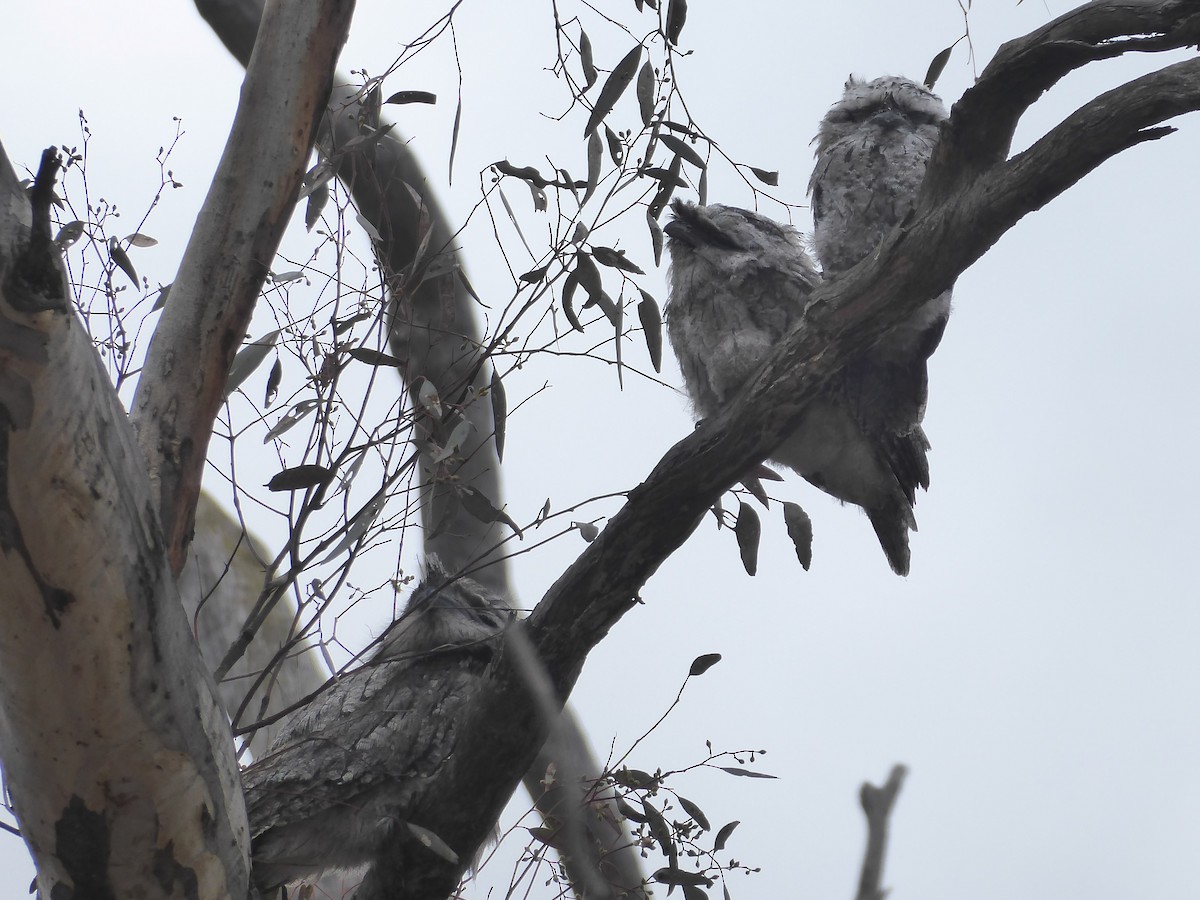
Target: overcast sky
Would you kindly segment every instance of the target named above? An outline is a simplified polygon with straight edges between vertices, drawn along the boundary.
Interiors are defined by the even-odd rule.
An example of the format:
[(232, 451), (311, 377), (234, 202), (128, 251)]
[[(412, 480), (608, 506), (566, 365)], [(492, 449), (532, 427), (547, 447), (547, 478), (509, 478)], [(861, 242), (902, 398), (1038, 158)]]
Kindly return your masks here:
[[(767, 749), (758, 765), (778, 782), (699, 773), (676, 783), (716, 824), (741, 819), (729, 851), (762, 873), (730, 881), (732, 897), (851, 897), (865, 836), (856, 790), (902, 761), (912, 770), (896, 811), (886, 879), (896, 898), (1175, 898), (1199, 896), (1200, 720), (1196, 713), (1200, 599), (1195, 583), (1200, 439), (1196, 211), (1200, 204), (1200, 118), (1178, 119), (1179, 134), (1126, 152), (1018, 226), (958, 281), (948, 334), (933, 360), (926, 429), (933, 443), (931, 492), (919, 498), (910, 577), (892, 575), (866, 519), (791, 476), (771, 493), (804, 504), (816, 531), (812, 572), (801, 571), (785, 538), (778, 503), (766, 513), (758, 577), (743, 573), (732, 534), (707, 521), (641, 592), (645, 605), (627, 615), (590, 659), (573, 699), (599, 749), (627, 747), (667, 706), (696, 654), (719, 651), (725, 660), (690, 687), (680, 708), (629, 762), (643, 769), (686, 767), (715, 747)], [(170, 163), (183, 188), (168, 193), (147, 228), (161, 243), (136, 258), (151, 283), (170, 281), (227, 134), (243, 73), (187, 3), (16, 3), (7, 11), (0, 137), (14, 165), (34, 167), (43, 146), (79, 143), (78, 109), (91, 123), (91, 190), (121, 205), (133, 231), (157, 184), (156, 150), (172, 138), (178, 116), (186, 133)], [(722, 3), (693, 0), (681, 45), (694, 51), (679, 76), (694, 116), (734, 159), (781, 172), (779, 197), (802, 205), (812, 162), (810, 138), (849, 73), (922, 76), (931, 58), (964, 32), (957, 2)], [(461, 222), (480, 199), (478, 172), (497, 159), (545, 166), (544, 152), (582, 161), (579, 112), (556, 127), (566, 93), (549, 70), (554, 60), (551, 3), (466, 1), (457, 17), (464, 114), (452, 188), (444, 180), (458, 74), (445, 41), (393, 76), (386, 88), (435, 91), (438, 105), (402, 108), (403, 122), (450, 214)], [(678, 392), (632, 376), (620, 391), (611, 367), (564, 357), (534, 364), (509, 383), (510, 405), (536, 394), (510, 421), (504, 471), (510, 513), (524, 521), (550, 496), (556, 507), (634, 486), (692, 424)], [(341, 67), (379, 72), (438, 14), (419, 5), (363, 1)], [(1084, 101), (1180, 55), (1105, 62), (1068, 78), (1029, 113), (1016, 137), (1019, 150)], [(1029, 1), (977, 4), (968, 21), (980, 70), (1002, 41), (1024, 34), (1072, 5)], [(522, 602), (532, 603), (583, 547), (573, 535), (514, 561)], [(485, 221), (463, 237), (472, 280), (483, 293), (501, 295), (509, 283)], [(629, 39), (571, 0), (558, 0), (563, 19), (583, 14), (605, 69), (631, 46)], [(32, 872), (19, 841), (0, 840), (6, 891), (24, 893)], [(937, 88), (950, 103), (970, 84), (976, 70), (960, 44)], [(751, 193), (728, 168), (713, 164), (710, 200), (749, 206)], [(640, 227), (620, 239), (632, 259), (653, 268)], [(663, 269), (643, 283), (663, 301)], [(602, 5), (631, 20), (631, 1)], [(645, 368), (644, 350), (634, 341), (625, 353)], [(662, 380), (680, 384), (670, 358)], [(806, 206), (793, 221), (810, 230)]]

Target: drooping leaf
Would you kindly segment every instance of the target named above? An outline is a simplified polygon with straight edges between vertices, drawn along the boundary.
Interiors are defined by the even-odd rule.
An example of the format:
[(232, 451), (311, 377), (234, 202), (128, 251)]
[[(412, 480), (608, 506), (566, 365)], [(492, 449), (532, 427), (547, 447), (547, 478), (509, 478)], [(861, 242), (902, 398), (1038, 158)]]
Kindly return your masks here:
[(642, 64), (637, 77), (636, 95), (639, 105), (640, 115), (644, 126), (649, 126), (654, 114), (654, 96), (656, 81), (652, 63), (648, 60)]
[(470, 437), (472, 429), (470, 421), (464, 417), (457, 424), (441, 449), (431, 457), (434, 464), (439, 463), (456, 455)]
[(635, 274), (644, 275), (644, 271), (634, 263), (628, 260), (623, 251), (619, 251), (612, 248), (597, 245), (592, 247), (592, 254), (595, 261), (603, 265)]
[(613, 161), (614, 165), (619, 166), (622, 164), (625, 153), (625, 149), (616, 133), (606, 125), (605, 128), (605, 136), (610, 157)]
[(149, 236), (135, 232), (125, 237), (124, 240), (134, 247), (145, 248), (156, 246), (159, 241)]
[(448, 168), (448, 183), (452, 185), (453, 175), (453, 168), (460, 128), (461, 120), (462, 107), (461, 84), (457, 99), (455, 117), (452, 129), (451, 141), (449, 153)]
[(659, 844), (664, 853), (668, 853), (673, 844), (671, 830), (661, 812), (647, 800), (643, 799), (642, 803), (647, 816), (647, 822), (651, 834)]
[(328, 202), (330, 195), (327, 183), (323, 182), (309, 194), (305, 212), (305, 224), (306, 230), (311, 231), (314, 226), (320, 219), (321, 214)]
[(584, 90), (585, 92), (597, 81), (598, 73), (594, 64), (592, 45), (587, 33), (581, 29), (580, 42), (579, 46), (581, 67), (584, 75), (585, 83)]
[(659, 167), (649, 167), (640, 170), (639, 174), (651, 177), (661, 182), (671, 181), (675, 187), (687, 187), (687, 181), (681, 177), (678, 171), (673, 172), (672, 170)]
[(643, 48), (640, 42), (614, 67), (604, 84), (596, 101), (584, 131), (585, 136), (590, 134), (608, 114), (635, 77), (641, 57)]
[(575, 524), (581, 536), (585, 542), (590, 543), (594, 541), (599, 535), (599, 530), (598, 526), (590, 522), (576, 522)]
[(647, 819), (644, 813), (638, 811), (622, 797), (618, 795), (615, 802), (618, 810), (625, 818), (638, 823), (645, 823)]
[(109, 240), (109, 247), (110, 257), (115, 265), (121, 269), (136, 287), (140, 283), (135, 269), (131, 261), (125, 251), (121, 248), (117, 239), (114, 237)]
[(670, 0), (666, 20), (666, 35), (671, 45), (678, 45), (678, 40), (685, 23), (687, 14), (687, 0)]
[(654, 298), (642, 289), (640, 292), (643, 299), (639, 302), (637, 311), (644, 334), (653, 369), (657, 372), (661, 372), (662, 354), (662, 323), (660, 310)]
[(761, 535), (761, 523), (757, 512), (747, 504), (740, 501), (735, 528), (735, 533), (742, 561), (747, 572), (751, 577), (756, 574), (759, 543)]
[(258, 368), (271, 352), (281, 331), (277, 329), (242, 348), (235, 356), (226, 379), (225, 389), (223, 397), (227, 398)]
[[(707, 818), (701, 809), (695, 803), (680, 795), (676, 795), (680, 805), (689, 816), (705, 831), (712, 830)], [(709, 654), (715, 656), (719, 659), (719, 654)]]
[(282, 375), (282, 361), (277, 357), (269, 374), (264, 396), (264, 407), (269, 408), (271, 404), (277, 395)]
[(576, 251), (576, 266), (574, 270), (579, 283), (589, 295), (589, 304), (596, 302), (596, 298), (603, 290), (600, 272), (586, 250), (580, 249)]
[(573, 304), (574, 293), (579, 281), (576, 271), (572, 271), (567, 276), (563, 285), (561, 303), (564, 314), (572, 328), (581, 333), (584, 329), (575, 311)]
[(924, 84), (926, 88), (932, 90), (943, 71), (951, 55), (954, 48), (954, 43), (938, 53), (931, 61), (924, 79)]
[(602, 165), (603, 144), (598, 132), (594, 132), (589, 136), (587, 153), (588, 161), (587, 187), (581, 205), (586, 202), (594, 193), (598, 185), (601, 173)]
[(471, 515), (478, 520), (485, 523), (500, 521), (507, 525), (519, 536), (523, 537), (523, 533), (519, 526), (504, 512), (493, 505), (489, 498), (477, 489), (471, 486), (467, 486), (459, 493), (463, 508)]
[(653, 216), (648, 208), (646, 216), (647, 225), (650, 232), (655, 263), (656, 267), (661, 266), (661, 261), (664, 242), (664, 237), (662, 229), (654, 215)]
[(356, 213), (355, 216), (357, 222), (371, 239), (377, 243), (382, 243), (382, 238), (379, 232), (373, 224), (360, 213)]
[(386, 104), (394, 104), (398, 105), (415, 103), (436, 104), (437, 99), (436, 94), (427, 91), (409, 90), (405, 90), (393, 94), (382, 102)]
[(493, 366), (489, 388), (489, 395), (491, 402), (493, 418), (494, 440), (498, 459), (502, 462), (505, 442), (507, 410), (506, 392), (501, 377)]
[(673, 194), (681, 172), (682, 164), (682, 157), (676, 154), (668, 171), (674, 176), (670, 179), (662, 179), (660, 188), (650, 203), (648, 210), (648, 215), (657, 221), (668, 204)]
[(312, 464), (306, 464), (284, 470), (276, 474), (266, 485), (267, 489), (273, 492), (292, 491), (305, 489), (319, 485), (327, 481), (333, 474), (333, 470), (323, 466)]
[(786, 501), (783, 505), (783, 512), (786, 529), (789, 537), (793, 542), (798, 559), (805, 571), (809, 570), (812, 558), (812, 542), (813, 534), (811, 520), (805, 511), (797, 504)]
[(750, 166), (752, 173), (761, 181), (769, 186), (778, 186), (779, 173), (776, 171), (768, 171), (756, 167)]
[(714, 840), (713, 850), (716, 852), (722, 851), (725, 847), (729, 838), (741, 821), (736, 820), (728, 823), (719, 830)]
[(689, 669), (689, 676), (698, 676), (703, 674), (708, 671), (711, 667), (721, 660), (722, 655), (718, 653), (709, 653), (696, 657), (693, 661)]
[(155, 311), (164, 307), (168, 298), (170, 290), (173, 286), (173, 282), (165, 286), (160, 286), (157, 298), (151, 309), (151, 312)]

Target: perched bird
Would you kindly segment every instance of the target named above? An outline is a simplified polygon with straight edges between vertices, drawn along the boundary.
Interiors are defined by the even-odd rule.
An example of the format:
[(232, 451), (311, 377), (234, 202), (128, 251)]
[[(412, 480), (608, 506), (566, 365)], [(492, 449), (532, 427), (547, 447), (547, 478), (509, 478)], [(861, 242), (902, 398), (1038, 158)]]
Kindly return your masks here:
[[(816, 163), (809, 185), (815, 229), (813, 244), (825, 278), (837, 277), (874, 252), (884, 238), (910, 215), (947, 113), (941, 100), (926, 88), (904, 77), (886, 76), (869, 81), (850, 76), (843, 95), (822, 120), (816, 138)], [(901, 476), (909, 493), (928, 486), (927, 441), (920, 427), (928, 394), (927, 361), (940, 342), (950, 312), (951, 294), (949, 290), (925, 303), (909, 321), (892, 331), (873, 349), (862, 365), (846, 370), (847, 396), (871, 408), (874, 423), (900, 435), (911, 434), (914, 446), (921, 445), (918, 469), (911, 475)]]
[(425, 779), (432, 778), (455, 749), (457, 713), (465, 704), (496, 649), (496, 639), (513, 616), (507, 602), (468, 577), (452, 578), (435, 557), (428, 558), (424, 577), (404, 613), (383, 636), (379, 649), (367, 663), (337, 679), (311, 703), (294, 713), (265, 755), (242, 772), (252, 838), (253, 878), (262, 893), (327, 869), (346, 869), (368, 864), (387, 851), (387, 843), (405, 823)]
[[(821, 279), (796, 230), (750, 211), (722, 205), (699, 206), (677, 200), (673, 205), (674, 218), (665, 228), (671, 257), (670, 298), (666, 312), (669, 339), (680, 364), (686, 388), (700, 419), (722, 411), (780, 342), (804, 318), (807, 301)], [(835, 498), (861, 506), (870, 519), (894, 571), (906, 575), (909, 564), (907, 531), (916, 527), (912, 512), (913, 472), (924, 463), (924, 446), (878, 425), (875, 411), (846, 394), (852, 390), (839, 377), (809, 407), (791, 435), (771, 455), (769, 460), (789, 467)]]

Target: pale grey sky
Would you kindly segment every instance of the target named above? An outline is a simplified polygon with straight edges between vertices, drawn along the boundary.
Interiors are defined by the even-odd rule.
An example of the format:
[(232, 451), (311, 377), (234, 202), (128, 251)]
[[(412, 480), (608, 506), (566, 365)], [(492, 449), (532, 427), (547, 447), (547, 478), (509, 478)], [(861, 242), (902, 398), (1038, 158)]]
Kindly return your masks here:
[[(1200, 718), (1195, 714), (1200, 610), (1194, 576), (1200, 484), (1197, 474), (1200, 301), (1194, 274), (1200, 119), (1179, 119), (1180, 134), (1128, 151), (1017, 227), (959, 280), (948, 334), (930, 366), (931, 491), (919, 498), (911, 577), (892, 576), (866, 519), (791, 477), (771, 493), (804, 504), (816, 530), (812, 572), (800, 570), (785, 539), (777, 504), (766, 514), (758, 577), (743, 573), (732, 535), (707, 522), (644, 588), (643, 599), (593, 655), (573, 699), (599, 748), (624, 748), (656, 720), (697, 654), (720, 651), (726, 659), (688, 689), (681, 707), (630, 761), (639, 768), (682, 767), (702, 758), (706, 738), (719, 748), (766, 748), (761, 764), (778, 782), (695, 774), (677, 785), (715, 821), (742, 820), (729, 851), (762, 873), (730, 881), (732, 896), (848, 897), (854, 891), (864, 832), (856, 788), (904, 761), (912, 771), (897, 808), (886, 878), (895, 898), (1176, 898), (1200, 895), (1195, 855), (1200, 838)], [(133, 227), (158, 182), (154, 156), (181, 117), (186, 134), (170, 164), (185, 188), (169, 192), (147, 229), (162, 242), (136, 259), (151, 281), (169, 282), (227, 133), (242, 73), (187, 3), (66, 2), (8, 9), (0, 138), (15, 165), (35, 166), (42, 146), (79, 143), (78, 109), (90, 120), (92, 190), (119, 203)], [(692, 2), (682, 44), (696, 52), (680, 70), (692, 113), (735, 159), (781, 172), (780, 197), (804, 204), (814, 129), (849, 73), (922, 75), (931, 57), (963, 33), (963, 15), (953, 0), (796, 4)], [(457, 79), (448, 43), (434, 47), (387, 85), (438, 93), (437, 107), (404, 107), (401, 129), (413, 138), (451, 214), (462, 221), (479, 199), (479, 171), (497, 159), (544, 166), (543, 152), (582, 160), (579, 116), (560, 129), (541, 113), (559, 114), (565, 94), (554, 80), (550, 3), (467, 1), (458, 16), (464, 114), (453, 188), (443, 182)], [(526, 520), (551, 496), (556, 507), (635, 485), (692, 423), (679, 394), (633, 377), (620, 392), (612, 368), (567, 357), (530, 367), (508, 386), (510, 405), (550, 383), (510, 420), (504, 472), (510, 513)], [(431, 5), (411, 22), (395, 4), (363, 1), (341, 67), (379, 72), (437, 14)], [(1018, 134), (1018, 150), (1084, 101), (1168, 59), (1145, 57), (1097, 65), (1067, 79), (1032, 110)], [(1029, 31), (1071, 4), (976, 3), (969, 23), (980, 70), (1000, 42)], [(519, 558), (514, 567), (524, 602), (532, 602), (582, 547), (573, 536)], [(475, 286), (501, 297), (508, 279), (483, 221), (462, 241)], [(587, 14), (599, 64), (610, 67), (631, 43), (567, 0), (562, 15)], [(22, 845), (0, 839), (2, 884), (22, 896), (31, 876)], [(729, 169), (713, 165), (710, 200), (748, 206), (753, 198)], [(971, 83), (973, 68), (960, 45), (937, 88), (950, 103)], [(651, 261), (641, 230), (620, 238), (634, 260)], [(644, 285), (665, 301), (662, 269)], [(662, 378), (680, 383), (672, 359)], [(488, 883), (508, 883), (497, 865)], [(626, 354), (645, 364), (636, 342)]]

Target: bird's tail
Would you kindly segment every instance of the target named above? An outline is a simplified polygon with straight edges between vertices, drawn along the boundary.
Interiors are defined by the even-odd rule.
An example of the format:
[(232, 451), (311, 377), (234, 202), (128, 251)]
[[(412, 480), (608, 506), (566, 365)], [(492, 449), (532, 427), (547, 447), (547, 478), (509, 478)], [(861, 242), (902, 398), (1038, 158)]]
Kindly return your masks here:
[(903, 497), (894, 497), (886, 505), (865, 510), (892, 569), (897, 575), (906, 576), (909, 572), (910, 564), (909, 531), (917, 530), (915, 518), (912, 510)]

